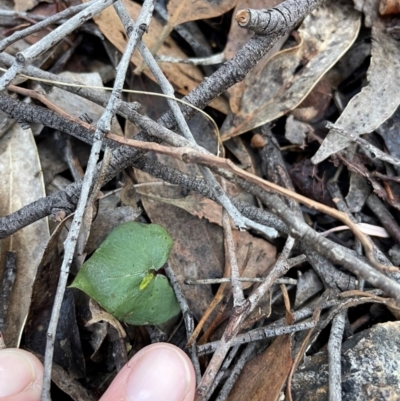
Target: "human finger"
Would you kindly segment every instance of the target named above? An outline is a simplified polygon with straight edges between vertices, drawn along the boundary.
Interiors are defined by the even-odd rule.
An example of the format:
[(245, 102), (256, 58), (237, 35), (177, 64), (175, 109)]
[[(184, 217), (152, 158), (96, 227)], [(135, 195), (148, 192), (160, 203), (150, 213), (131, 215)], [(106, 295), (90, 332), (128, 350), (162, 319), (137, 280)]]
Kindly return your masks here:
[(166, 343), (156, 343), (144, 348), (140, 351), (123, 367), (102, 397), (100, 401), (113, 401), (117, 400), (126, 401), (193, 401), (195, 390), (195, 375), (193, 367), (190, 360), (186, 354), (177, 347)]
[(41, 397), (42, 384), (43, 380), (43, 366), (36, 356), (24, 350), (12, 348), (0, 350), (0, 401), (40, 401)]

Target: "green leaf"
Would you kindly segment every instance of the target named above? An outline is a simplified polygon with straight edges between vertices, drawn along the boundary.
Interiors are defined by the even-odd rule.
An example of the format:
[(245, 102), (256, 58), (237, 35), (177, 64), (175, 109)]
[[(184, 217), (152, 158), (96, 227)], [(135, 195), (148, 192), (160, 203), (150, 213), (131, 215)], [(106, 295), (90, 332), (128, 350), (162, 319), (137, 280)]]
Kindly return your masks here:
[(135, 222), (129, 222), (119, 226), (113, 230), (103, 243), (83, 265), (71, 286), (82, 290), (96, 301), (106, 310), (118, 319), (134, 325), (155, 324), (160, 324), (179, 314), (180, 308), (173, 290), (165, 276), (156, 272), (167, 262), (173, 243), (172, 239), (164, 228), (155, 224), (146, 225)]

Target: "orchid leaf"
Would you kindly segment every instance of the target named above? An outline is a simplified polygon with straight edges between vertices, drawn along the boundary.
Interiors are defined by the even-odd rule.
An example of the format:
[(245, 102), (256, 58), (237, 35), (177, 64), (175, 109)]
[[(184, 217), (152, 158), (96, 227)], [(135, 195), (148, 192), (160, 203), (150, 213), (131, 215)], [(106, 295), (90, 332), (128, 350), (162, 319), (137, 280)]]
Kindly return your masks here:
[(173, 290), (166, 277), (157, 271), (167, 262), (173, 243), (172, 239), (164, 228), (155, 224), (146, 225), (135, 222), (128, 222), (115, 228), (101, 245), (83, 265), (71, 286), (83, 291), (96, 301), (107, 311), (118, 319), (133, 325), (160, 324), (175, 316), (181, 311)]

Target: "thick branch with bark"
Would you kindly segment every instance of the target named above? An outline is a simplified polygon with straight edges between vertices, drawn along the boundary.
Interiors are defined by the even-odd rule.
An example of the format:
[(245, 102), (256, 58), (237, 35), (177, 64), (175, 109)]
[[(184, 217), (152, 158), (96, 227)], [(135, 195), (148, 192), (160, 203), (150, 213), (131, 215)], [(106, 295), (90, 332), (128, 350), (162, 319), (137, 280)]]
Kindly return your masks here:
[(275, 35), (282, 32), (284, 33), (296, 27), (300, 20), (314, 9), (323, 3), (324, 0), (310, 0), (306, 1), (288, 0), (271, 9), (265, 10), (259, 10), (249, 9), (241, 10), (237, 13), (236, 18), (240, 26), (261, 35)]

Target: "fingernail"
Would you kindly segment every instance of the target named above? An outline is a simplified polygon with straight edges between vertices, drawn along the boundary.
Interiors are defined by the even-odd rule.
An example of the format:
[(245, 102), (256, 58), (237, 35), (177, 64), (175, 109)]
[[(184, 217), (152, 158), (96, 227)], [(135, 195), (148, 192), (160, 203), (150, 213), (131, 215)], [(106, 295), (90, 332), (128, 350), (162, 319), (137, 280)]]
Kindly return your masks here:
[(0, 351), (0, 398), (17, 394), (24, 390), (25, 388), (35, 380), (35, 369), (31, 361), (27, 358), (18, 349), (5, 349)]
[(191, 375), (188, 362), (184, 353), (177, 348), (161, 344), (156, 344), (139, 359), (135, 363), (129, 376), (126, 389), (126, 397), (128, 401), (158, 401), (162, 400), (175, 401), (183, 401), (189, 390), (191, 379)]

